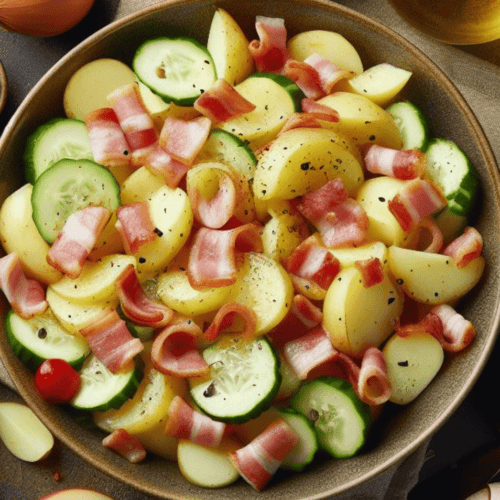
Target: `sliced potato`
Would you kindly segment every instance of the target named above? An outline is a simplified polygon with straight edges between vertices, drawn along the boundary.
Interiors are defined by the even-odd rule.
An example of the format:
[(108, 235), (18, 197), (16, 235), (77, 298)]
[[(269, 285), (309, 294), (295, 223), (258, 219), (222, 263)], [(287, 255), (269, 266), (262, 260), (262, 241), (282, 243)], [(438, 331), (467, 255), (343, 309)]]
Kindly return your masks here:
[(415, 399), (429, 384), (441, 368), (444, 358), (444, 352), (438, 341), (430, 334), (423, 332), (413, 334), (407, 337), (401, 337), (395, 333), (384, 346), (383, 351), (387, 365), (387, 373), (392, 389), (390, 400), (394, 403), (402, 405), (407, 404)]
[(360, 186), (364, 180), (363, 170), (358, 158), (358, 153), (353, 154), (342, 137), (330, 130), (301, 128), (288, 131), (275, 140), (270, 147), (259, 159), (253, 185), (255, 197), (263, 200), (278, 199), (292, 199), (296, 197), (318, 189), (331, 179), (340, 178), (348, 192), (352, 195)]
[(96, 261), (107, 255), (116, 254), (120, 253), (124, 251), (122, 238), (117, 230), (115, 226), (117, 221), (117, 214), (115, 210), (111, 216), (103, 230), (99, 235), (93, 249), (88, 258), (90, 261)]
[(360, 358), (369, 347), (377, 347), (392, 333), (393, 328), (403, 309), (404, 297), (388, 274), (385, 274), (384, 281), (368, 288), (364, 288), (361, 272), (355, 267), (349, 267), (341, 270), (330, 286), (325, 297), (323, 311), (323, 326), (330, 336), (333, 346), (339, 350), (356, 358)]
[(336, 110), (339, 114), (340, 122), (323, 122), (323, 126), (349, 138), (358, 146), (368, 143), (377, 144), (381, 146), (397, 149), (401, 149), (403, 144), (398, 127), (390, 114), (365, 96), (347, 92), (336, 92), (318, 100), (318, 102)]
[(476, 258), (463, 268), (458, 267), (453, 259), (445, 255), (401, 248), (393, 246), (388, 249), (388, 261), (390, 269), (395, 278), (402, 282), (401, 286), (405, 293), (413, 299), (419, 302), (431, 304), (440, 304), (461, 298), (479, 282), (485, 266), (485, 259), (481, 257)]
[(281, 321), (292, 306), (293, 298), (293, 288), (292, 283), (287, 273), (282, 266), (270, 258), (258, 253), (245, 253), (245, 260), (234, 287), (234, 291), (231, 295), (233, 301), (240, 302), (252, 309), (256, 315), (257, 321), (255, 335), (262, 335), (268, 332)]
[(0, 236), (2, 245), (7, 253), (17, 253), (22, 267), (28, 277), (36, 279), (46, 284), (55, 283), (61, 279), (62, 273), (49, 265), (46, 259), (50, 246), (41, 236), (33, 221), (31, 201), (32, 185), (27, 183), (6, 198), (0, 210)]
[(358, 74), (363, 73), (363, 65), (358, 53), (352, 44), (339, 33), (321, 30), (313, 30), (297, 34), (288, 41), (287, 46), (291, 56), (295, 60), (302, 61), (311, 55), (316, 53), (331, 61), (337, 66), (345, 70), (352, 71)]
[(75, 72), (69, 81), (65, 89), (64, 96), (64, 109), (67, 117), (85, 120), (85, 115), (89, 112), (105, 107), (109, 107), (109, 103), (106, 98), (113, 91), (118, 88), (135, 81), (135, 76), (131, 68), (122, 62), (114, 59), (107, 58), (103, 58), (92, 61), (83, 66)]
[(211, 24), (207, 44), (207, 48), (211, 55), (215, 64), (218, 78), (222, 78), (232, 85), (235, 85), (239, 83), (252, 73), (254, 68), (253, 59), (249, 49), (249, 42), (239, 26), (233, 18), (223, 8), (218, 8), (214, 14)]
[(147, 168), (143, 166), (138, 169), (126, 179), (121, 187), (120, 196), (122, 204), (128, 204), (143, 201), (148, 201), (152, 198), (153, 193), (165, 185), (165, 181), (156, 175)]
[(386, 262), (387, 247), (381, 241), (376, 241), (376, 242), (363, 245), (357, 247), (330, 249), (327, 250), (331, 253), (338, 259), (341, 265), (341, 268), (349, 267), (354, 265), (356, 261), (362, 261), (377, 257), (383, 266)]

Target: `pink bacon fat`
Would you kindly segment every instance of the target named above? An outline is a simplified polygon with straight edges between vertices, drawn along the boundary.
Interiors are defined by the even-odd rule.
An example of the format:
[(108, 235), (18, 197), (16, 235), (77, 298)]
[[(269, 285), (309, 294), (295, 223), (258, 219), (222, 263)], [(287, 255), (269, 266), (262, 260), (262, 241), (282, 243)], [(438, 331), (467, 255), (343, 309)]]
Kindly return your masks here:
[(385, 274), (383, 270), (381, 262), (378, 258), (373, 258), (361, 261), (356, 261), (355, 264), (356, 268), (362, 273), (363, 287), (368, 288), (382, 282), (385, 278)]
[(247, 445), (229, 454), (229, 458), (240, 474), (252, 487), (258, 491), (262, 490), (277, 471), (281, 463), (292, 450), (298, 442), (298, 437), (291, 427), (281, 417), (268, 426), (265, 430)]
[(178, 439), (188, 440), (192, 442), (208, 446), (216, 447), (220, 444), (226, 428), (226, 423), (216, 421), (207, 416), (193, 409), (179, 396), (175, 396), (170, 405), (167, 422), (164, 433)]
[(47, 257), (47, 262), (53, 267), (57, 269), (72, 279), (76, 279), (81, 273), (85, 262), (111, 215), (110, 211), (107, 208), (98, 206), (88, 206), (70, 215), (58, 235), (56, 240), (48, 252)]
[(464, 231), (464, 233), (453, 241), (444, 249), (442, 253), (453, 258), (458, 267), (464, 267), (482, 254), (483, 244), (483, 240), (481, 235), (474, 227), (467, 227)]
[(113, 373), (117, 372), (128, 367), (132, 364), (134, 356), (138, 354), (143, 350), (143, 346), (140, 340), (133, 337), (127, 328), (125, 323), (114, 309), (106, 309), (79, 331), (87, 340), (91, 349), (97, 358)]
[(146, 451), (140, 440), (131, 435), (124, 429), (120, 428), (115, 430), (103, 439), (102, 444), (106, 447), (115, 451), (132, 463), (138, 463), (142, 461), (146, 458)]
[(138, 150), (151, 145), (158, 139), (158, 133), (150, 116), (144, 108), (141, 102), (137, 83), (131, 83), (117, 89), (107, 96), (108, 101), (115, 112), (126, 139), (132, 151)]
[(297, 61), (293, 59), (288, 59), (283, 67), (282, 74), (295, 82), (299, 88), (303, 91), (307, 98), (315, 100), (320, 98), (325, 95), (320, 83), (319, 76), (315, 68), (305, 62)]
[(27, 278), (21, 266), (20, 259), (16, 253), (10, 253), (0, 259), (0, 287), (15, 313), (25, 319), (29, 319), (38, 314), (42, 314), (49, 307), (45, 297), (45, 290), (41, 284), (35, 280)]
[(286, 46), (287, 38), (287, 33), (284, 19), (280, 18), (273, 18), (261, 16), (257, 16), (255, 27), (260, 40), (253, 40), (249, 45), (249, 49), (256, 65), (257, 71), (266, 72), (279, 73), (282, 69), (285, 63), (290, 57)]
[(112, 108), (102, 108), (88, 113), (85, 117), (85, 121), (89, 136), (92, 152), (94, 157), (94, 161), (105, 166), (125, 166), (129, 164), (130, 158), (130, 148), (126, 140), (124, 132), (121, 128), (116, 114)]
[(304, 60), (305, 63), (313, 67), (317, 72), (321, 88), (325, 94), (330, 94), (337, 83), (344, 79), (349, 79), (355, 76), (355, 72), (344, 70), (338, 67), (331, 61), (315, 53), (311, 55)]
[(191, 320), (186, 320), (166, 327), (154, 340), (151, 353), (151, 357), (154, 367), (159, 371), (166, 374), (181, 377), (190, 378), (203, 376), (209, 373), (210, 367), (202, 357), (198, 348), (198, 342), (202, 337), (202, 330)]
[(398, 150), (384, 147), (374, 144), (369, 147), (364, 157), (365, 165), (369, 172), (397, 178), (403, 180), (410, 180), (423, 176), (425, 169), (425, 154), (418, 149), (404, 150)]
[(149, 300), (144, 291), (136, 275), (134, 266), (130, 263), (116, 279), (115, 285), (120, 301), (121, 308), (126, 317), (138, 324), (156, 328), (163, 328), (170, 322), (174, 314), (172, 310), (163, 304)]
[(208, 329), (203, 333), (206, 340), (211, 341), (216, 340), (222, 332), (224, 330), (239, 322), (241, 330), (241, 335), (243, 339), (248, 340), (252, 339), (254, 334), (257, 322), (255, 314), (253, 310), (243, 304), (236, 302), (228, 302), (219, 309), (214, 319)]
[(197, 99), (194, 104), (195, 109), (215, 123), (222, 123), (239, 117), (254, 110), (257, 107), (239, 94), (238, 91), (223, 79), (219, 79)]

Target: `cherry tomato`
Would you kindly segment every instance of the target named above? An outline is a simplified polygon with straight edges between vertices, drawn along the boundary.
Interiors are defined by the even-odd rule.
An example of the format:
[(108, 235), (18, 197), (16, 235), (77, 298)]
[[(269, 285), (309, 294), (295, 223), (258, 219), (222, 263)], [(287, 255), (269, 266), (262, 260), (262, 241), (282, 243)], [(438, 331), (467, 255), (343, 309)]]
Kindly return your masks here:
[(69, 402), (78, 391), (80, 386), (80, 377), (77, 371), (65, 360), (53, 358), (45, 360), (39, 367), (35, 375), (35, 386), (37, 391), (44, 400), (50, 403), (56, 404)]

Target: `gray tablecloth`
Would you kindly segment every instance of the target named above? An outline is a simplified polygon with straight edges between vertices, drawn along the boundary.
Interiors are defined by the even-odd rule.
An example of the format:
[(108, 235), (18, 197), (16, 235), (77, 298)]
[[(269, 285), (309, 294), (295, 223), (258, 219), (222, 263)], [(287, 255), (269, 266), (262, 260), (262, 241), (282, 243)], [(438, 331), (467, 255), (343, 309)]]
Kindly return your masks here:
[[(429, 38), (413, 29), (400, 18), (385, 0), (339, 0), (338, 2), (385, 24), (404, 36), (418, 47), (436, 63), (456, 85), (472, 108), (492, 145), (496, 158), (500, 160), (500, 128), (497, 123), (500, 112), (500, 51), (500, 41), (476, 47), (456, 47), (444, 45)], [(11, 33), (0, 33), (0, 56), (9, 77), (9, 99), (6, 107), (0, 118), (0, 131), (30, 89), (51, 66), (71, 48), (94, 31), (115, 19), (157, 2), (153, 0), (97, 0), (89, 16), (76, 28), (64, 35), (53, 39), (37, 39)], [(146, 500), (152, 497), (138, 493), (104, 475), (80, 459), (58, 442), (49, 459), (39, 464), (28, 464), (15, 459), (0, 443), (0, 500), (34, 500), (45, 494), (62, 488), (77, 487), (95, 488), (119, 500)], [(405, 499), (418, 480), (418, 475), (424, 462), (427, 444), (403, 462), (367, 484), (335, 498), (341, 500), (394, 500)], [(20, 400), (0, 361), (0, 396), (0, 401)], [(54, 472), (61, 474), (59, 483), (54, 478)]]

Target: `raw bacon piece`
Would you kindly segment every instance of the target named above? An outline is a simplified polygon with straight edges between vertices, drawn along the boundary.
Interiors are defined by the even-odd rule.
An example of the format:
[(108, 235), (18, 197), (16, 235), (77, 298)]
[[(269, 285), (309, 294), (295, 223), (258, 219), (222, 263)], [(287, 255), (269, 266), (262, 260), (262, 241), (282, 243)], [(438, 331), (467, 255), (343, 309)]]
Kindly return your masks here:
[(209, 119), (216, 123), (221, 123), (229, 121), (254, 110), (256, 106), (242, 96), (228, 83), (223, 79), (219, 79), (195, 101), (194, 108)]
[(226, 423), (215, 421), (206, 415), (194, 410), (179, 396), (175, 396), (170, 405), (167, 422), (164, 433), (178, 439), (189, 440), (195, 443), (215, 447), (219, 445), (226, 429)]
[(373, 173), (397, 178), (403, 180), (411, 180), (423, 176), (425, 169), (425, 154), (417, 148), (409, 150), (400, 150), (388, 148), (374, 144), (369, 147), (366, 153), (364, 159), (367, 170)]
[(326, 290), (340, 270), (340, 263), (337, 258), (318, 242), (318, 238), (313, 234), (297, 246), (285, 264), (287, 271), (291, 274), (313, 281)]
[(481, 255), (483, 246), (483, 240), (481, 235), (474, 227), (467, 227), (464, 231), (464, 233), (453, 241), (444, 249), (442, 253), (453, 258), (458, 267), (465, 267), (470, 262)]
[(115, 285), (120, 301), (121, 307), (126, 317), (138, 324), (156, 328), (161, 328), (166, 326), (172, 319), (174, 312), (169, 308), (163, 304), (149, 300), (144, 291), (136, 275), (134, 266), (131, 264), (124, 269), (116, 280)]
[(290, 426), (281, 418), (279, 418), (268, 426), (265, 430), (247, 445), (229, 454), (229, 458), (240, 474), (252, 487), (258, 491), (262, 490), (275, 473), (284, 459), (291, 451), (298, 442), (298, 437)]
[(420, 232), (419, 233), (417, 243), (422, 239), (422, 232), (426, 231), (430, 236), (430, 241), (426, 248), (425, 247), (422, 251), (429, 253), (439, 253), (443, 245), (443, 235), (437, 224), (434, 220), (430, 218), (426, 218), (419, 223), (416, 230)]
[(366, 288), (368, 288), (382, 282), (385, 276), (380, 260), (375, 257), (370, 259), (355, 262), (355, 266), (359, 269), (362, 275), (363, 285)]
[(107, 96), (107, 99), (117, 116), (120, 126), (124, 133), (126, 140), (132, 151), (144, 148), (153, 144), (159, 138), (153, 122), (146, 110), (142, 107), (137, 83), (131, 83), (117, 89)]
[(249, 49), (255, 63), (257, 71), (266, 72), (279, 73), (290, 56), (286, 47), (287, 35), (284, 18), (272, 18), (261, 16), (257, 16), (255, 25), (259, 40), (253, 40), (249, 45)]
[(382, 352), (378, 349), (374, 347), (368, 349), (365, 353), (363, 357), (359, 374), (357, 393), (361, 400), (371, 405), (379, 405), (388, 401), (391, 395), (392, 391), (391, 385), (387, 375), (387, 368), (385, 358)]
[(209, 134), (212, 122), (208, 117), (199, 117), (188, 121), (173, 117), (168, 117), (165, 121), (160, 134), (159, 143), (162, 148), (176, 160), (188, 166), (191, 166), (196, 156), (203, 146)]
[(115, 451), (132, 463), (138, 463), (146, 458), (146, 450), (140, 441), (135, 437), (131, 435), (124, 429), (120, 428), (113, 431), (113, 432), (103, 439), (102, 444), (106, 447)]
[(439, 187), (430, 181), (418, 178), (406, 182), (404, 186), (388, 204), (388, 208), (398, 221), (403, 231), (408, 232), (412, 230), (426, 217), (445, 207), (447, 203), (447, 201)]
[(222, 331), (235, 324), (240, 317), (240, 322), (238, 322), (238, 331), (241, 331), (241, 322), (243, 330), (241, 334), (243, 339), (250, 340), (253, 336), (256, 326), (256, 316), (252, 309), (249, 308), (243, 304), (236, 302), (230, 302), (225, 304), (220, 308), (208, 329), (204, 333), (205, 340), (212, 341), (218, 338)]
[(117, 116), (112, 108), (102, 108), (86, 114), (85, 121), (88, 132), (92, 151), (94, 157), (94, 161), (105, 166), (124, 166), (129, 164), (130, 154), (130, 149), (125, 137), (124, 133), (120, 126)]
[(446, 304), (442, 304), (433, 308), (430, 313), (436, 316), (441, 320), (442, 326), (442, 335), (437, 339), (441, 344), (444, 350), (448, 352), (458, 352), (464, 349), (470, 345), (476, 336), (476, 331), (471, 322), (465, 319), (462, 315), (458, 313), (450, 306)]
[(197, 346), (197, 339), (202, 338), (202, 331), (192, 320), (188, 319), (165, 328), (154, 340), (151, 353), (151, 357), (154, 367), (160, 372), (178, 377), (192, 378), (206, 375), (210, 372), (210, 367), (201, 356)]
[(99, 316), (93, 319), (92, 322), (79, 331), (87, 340), (91, 349), (97, 358), (113, 373), (115, 373), (127, 367), (132, 363), (134, 356), (138, 354), (143, 350), (143, 346), (140, 340), (133, 337), (127, 328), (125, 323), (114, 309), (105, 309)]
[(138, 168), (144, 166), (155, 174), (160, 176), (165, 181), (166, 185), (173, 189), (177, 188), (180, 182), (185, 175), (189, 168), (184, 164), (172, 158), (164, 149), (160, 147), (157, 142), (152, 145), (133, 152), (131, 158), (131, 164), (134, 168)]
[(303, 112), (313, 114), (319, 119), (329, 122), (339, 122), (340, 119), (337, 111), (325, 105), (314, 101), (308, 98), (301, 99), (301, 107)]
[(309, 99), (318, 99), (324, 96), (325, 94), (321, 86), (318, 73), (312, 66), (304, 62), (293, 60), (295, 59), (288, 59), (283, 67), (282, 74), (295, 82), (297, 85)]
[(321, 88), (325, 94), (329, 94), (332, 92), (333, 88), (340, 80), (355, 77), (355, 72), (344, 70), (338, 67), (332, 62), (324, 58), (318, 54), (313, 54), (303, 61), (310, 65), (317, 71)]
[(37, 281), (32, 279), (28, 279), (24, 273), (18, 256), (15, 252), (0, 258), (0, 288), (4, 293), (14, 312), (25, 319), (29, 319), (36, 315), (44, 312), (49, 307), (45, 297), (45, 291), (41, 284)]
[(154, 241), (158, 236), (149, 213), (149, 205), (145, 202), (136, 202), (129, 204), (120, 206), (117, 211), (117, 222), (115, 226), (119, 233), (122, 239), (123, 245), (127, 254), (133, 254), (137, 253), (142, 245)]
[(258, 225), (253, 224), (246, 224), (230, 230), (222, 230), (202, 228), (196, 233), (189, 257), (188, 268), (188, 279), (193, 288), (200, 289), (230, 285), (237, 280), (237, 271), (235, 257), (235, 252), (263, 252), (263, 247)]
[(107, 208), (98, 206), (89, 206), (70, 215), (59, 233), (55, 242), (49, 250), (46, 258), (48, 263), (72, 279), (76, 279), (81, 273), (85, 262), (111, 215), (110, 211)]

